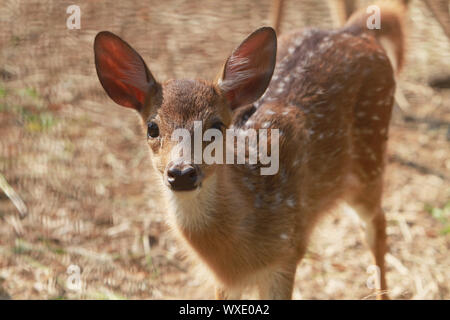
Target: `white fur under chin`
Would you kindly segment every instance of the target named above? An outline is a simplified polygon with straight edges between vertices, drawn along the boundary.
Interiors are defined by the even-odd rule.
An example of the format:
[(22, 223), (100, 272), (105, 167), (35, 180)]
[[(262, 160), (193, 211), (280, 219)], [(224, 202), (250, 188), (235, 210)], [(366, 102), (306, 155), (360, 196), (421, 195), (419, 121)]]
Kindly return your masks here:
[(176, 227), (186, 230), (198, 230), (207, 226), (210, 217), (216, 207), (215, 205), (216, 199), (216, 182), (217, 178), (214, 174), (203, 181), (202, 186), (192, 191), (175, 192), (166, 186), (163, 188), (165, 197), (167, 202), (172, 224), (174, 223)]

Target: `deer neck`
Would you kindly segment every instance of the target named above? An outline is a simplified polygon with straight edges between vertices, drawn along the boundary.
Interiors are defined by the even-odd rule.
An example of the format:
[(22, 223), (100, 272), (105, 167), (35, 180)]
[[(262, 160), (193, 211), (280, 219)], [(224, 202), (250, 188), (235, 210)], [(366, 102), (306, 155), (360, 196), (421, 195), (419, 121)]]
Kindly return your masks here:
[[(232, 229), (232, 224), (238, 224), (239, 222), (247, 212), (249, 208), (244, 209), (242, 205), (245, 203), (243, 196), (234, 192), (236, 187), (232, 183), (239, 181), (239, 177), (242, 173), (237, 170), (234, 165), (219, 165), (213, 174), (203, 181), (202, 186), (192, 192), (172, 192), (166, 188), (166, 197), (171, 217), (170, 224), (189, 236), (197, 234), (214, 233), (219, 229), (222, 231), (226, 229)], [(229, 196), (233, 193), (233, 197)]]
[(247, 256), (246, 252), (236, 253), (247, 247), (240, 248), (239, 243), (249, 242), (238, 230), (243, 218), (248, 214), (247, 210), (239, 206), (241, 200), (235, 200), (239, 195), (234, 194), (230, 188), (233, 186), (232, 181), (237, 179), (235, 166), (220, 165), (214, 174), (206, 179), (196, 193), (189, 194), (177, 193), (168, 195), (168, 200), (170, 215), (169, 221), (176, 236), (186, 241), (190, 252), (204, 261), (213, 274), (226, 284), (240, 274), (229, 268), (230, 258), (243, 267), (245, 262), (238, 260)]
[(166, 199), (172, 220), (176, 227), (184, 231), (194, 232), (199, 231), (210, 226), (214, 217), (217, 207), (218, 196), (217, 183), (218, 178), (216, 173), (207, 178), (203, 183), (201, 187), (193, 191), (187, 192), (174, 192), (165, 188)]

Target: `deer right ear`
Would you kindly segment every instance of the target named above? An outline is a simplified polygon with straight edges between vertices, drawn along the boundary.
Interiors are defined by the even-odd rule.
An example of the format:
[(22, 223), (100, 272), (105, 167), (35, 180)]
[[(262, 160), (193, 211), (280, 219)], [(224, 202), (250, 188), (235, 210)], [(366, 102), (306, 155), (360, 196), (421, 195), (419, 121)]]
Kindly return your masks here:
[(141, 56), (127, 43), (119, 37), (108, 31), (104, 31), (97, 34), (94, 42), (95, 64), (99, 80), (109, 97), (118, 104), (141, 112), (148, 100), (148, 96), (158, 85)]
[(276, 61), (277, 41), (275, 30), (269, 27), (264, 27), (257, 30), (247, 37), (232, 53), (226, 62), (217, 84), (220, 89), (229, 102), (232, 109), (254, 102), (264, 93), (268, 86), (272, 77)]

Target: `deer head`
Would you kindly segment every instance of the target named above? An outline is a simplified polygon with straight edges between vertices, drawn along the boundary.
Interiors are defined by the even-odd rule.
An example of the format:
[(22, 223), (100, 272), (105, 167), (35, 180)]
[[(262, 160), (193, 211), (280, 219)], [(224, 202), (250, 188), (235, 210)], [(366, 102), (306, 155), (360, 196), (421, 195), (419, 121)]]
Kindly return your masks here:
[[(172, 191), (190, 191), (200, 188), (203, 182), (217, 170), (217, 164), (194, 163), (193, 159), (197, 156), (192, 152), (179, 152), (180, 141), (173, 138), (181, 133), (190, 145), (196, 131), (200, 125), (202, 132), (212, 128), (217, 133), (223, 133), (231, 124), (233, 111), (240, 107), (254, 102), (264, 93), (271, 79), (275, 65), (277, 41), (274, 29), (264, 26), (252, 33), (233, 51), (226, 61), (216, 81), (194, 80), (170, 80), (161, 84), (155, 79), (142, 58), (131, 46), (113, 33), (105, 31), (97, 34), (94, 45), (96, 69), (101, 84), (111, 99), (121, 106), (136, 110), (140, 115), (147, 132), (147, 139), (151, 152), (153, 165), (160, 175), (165, 185)], [(202, 142), (202, 152), (207, 144)]]

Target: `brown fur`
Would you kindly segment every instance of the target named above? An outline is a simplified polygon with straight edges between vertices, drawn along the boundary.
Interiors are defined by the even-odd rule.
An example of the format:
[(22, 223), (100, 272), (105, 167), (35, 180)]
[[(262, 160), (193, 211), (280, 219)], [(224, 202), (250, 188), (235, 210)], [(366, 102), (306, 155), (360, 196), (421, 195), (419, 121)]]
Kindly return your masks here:
[[(282, 282), (273, 280), (268, 286), (282, 285), (266, 292), (270, 298), (290, 298), (295, 268), (305, 251), (308, 238), (318, 218), (340, 199), (344, 199), (367, 208), (369, 223), (383, 222), (380, 204), (381, 196), (381, 179), (386, 141), (394, 90), (393, 72), (389, 62), (377, 42), (372, 37), (345, 36), (341, 33), (330, 35), (317, 31), (308, 35), (292, 35), (291, 44), (298, 37), (306, 37), (297, 50), (280, 61), (264, 98), (257, 102), (259, 107), (242, 126), (257, 129), (270, 120), (270, 127), (280, 129), (283, 133), (280, 140), (280, 172), (274, 176), (260, 176), (257, 168), (244, 165), (217, 166), (214, 171), (220, 184), (213, 190), (214, 203), (211, 208), (204, 208), (208, 221), (197, 229), (175, 222), (182, 236), (212, 271), (222, 286), (230, 290), (241, 284), (248, 284), (248, 278), (255, 274), (266, 271), (276, 278), (286, 279), (289, 289), (283, 292)], [(195, 89), (196, 94), (188, 97), (197, 99), (198, 103), (184, 103), (170, 100), (157, 110), (162, 120), (183, 124), (190, 123), (195, 119), (208, 119), (214, 105), (219, 109), (220, 104), (214, 103), (214, 90), (203, 88), (212, 95), (206, 98), (204, 91)], [(328, 50), (320, 52), (320, 45), (328, 35), (334, 43)], [(304, 65), (307, 70), (297, 77), (293, 75), (295, 66)], [(385, 270), (380, 261), (385, 250), (374, 248), (380, 268)], [(282, 92), (277, 92), (278, 85), (291, 75)], [(160, 131), (170, 132), (169, 126), (163, 124)], [(375, 243), (381, 243), (385, 237), (381, 234)], [(189, 112), (179, 108), (189, 104)], [(314, 52), (315, 56), (308, 59), (308, 52)], [(209, 102), (208, 107), (203, 106), (204, 101)], [(234, 118), (234, 124), (242, 119)], [(384, 279), (382, 289), (386, 289)]]
[[(173, 144), (169, 137), (174, 129), (182, 127), (192, 132), (194, 120), (202, 120), (205, 130), (218, 119), (226, 126), (242, 130), (264, 128), (280, 130), (280, 166), (277, 175), (260, 176), (260, 165), (199, 165), (203, 184), (193, 192), (175, 192), (162, 185), (162, 194), (166, 200), (170, 223), (192, 254), (205, 264), (217, 280), (217, 298), (239, 298), (242, 288), (257, 286), (262, 299), (291, 299), (296, 268), (305, 253), (310, 235), (320, 216), (341, 201), (345, 201), (357, 211), (367, 226), (367, 240), (381, 273), (379, 298), (383, 298), (382, 291), (387, 289), (384, 272), (384, 255), (386, 251), (385, 219), (381, 206), (384, 159), (395, 86), (393, 69), (383, 49), (371, 33), (359, 32), (352, 25), (347, 29), (332, 31), (308, 30), (287, 35), (281, 39), (276, 68), (269, 86), (263, 96), (252, 105), (232, 111), (231, 106), (240, 105), (237, 97), (242, 96), (245, 101), (261, 87), (248, 92), (230, 95), (221, 85), (226, 80), (224, 71), (217, 84), (199, 80), (172, 80), (154, 88), (145, 108), (140, 111), (144, 124), (154, 120), (159, 125), (160, 135), (149, 140), (153, 165), (159, 171), (163, 185), (167, 168), (173, 160), (170, 155)], [(247, 90), (267, 81), (267, 76), (271, 76), (270, 62), (273, 45), (270, 31), (266, 29), (252, 34), (254, 48), (247, 48), (247, 39), (234, 53), (258, 52), (258, 46), (264, 45), (267, 53), (255, 66), (249, 63), (250, 72), (239, 74), (237, 78), (246, 85), (252, 81)], [(231, 82), (230, 90), (243, 90), (239, 83)], [(252, 78), (242, 80), (242, 74)]]

